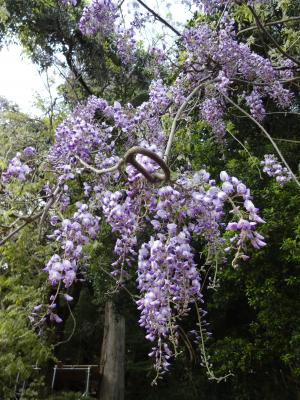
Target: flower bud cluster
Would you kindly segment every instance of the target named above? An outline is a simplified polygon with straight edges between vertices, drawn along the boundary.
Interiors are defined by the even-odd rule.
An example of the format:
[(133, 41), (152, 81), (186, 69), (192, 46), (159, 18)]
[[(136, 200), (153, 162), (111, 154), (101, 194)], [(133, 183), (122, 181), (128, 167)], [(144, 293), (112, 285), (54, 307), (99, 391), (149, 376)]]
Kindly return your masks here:
[[(252, 89), (249, 94), (249, 84), (244, 97), (253, 117), (261, 121), (266, 115), (263, 103), (263, 97), (269, 96), (282, 108), (289, 106), (293, 98), (292, 93), (283, 87), (281, 82), (282, 76), (281, 72), (275, 68), (270, 61), (252, 51), (248, 45), (238, 42), (232, 21), (224, 19), (218, 31), (212, 29), (207, 25), (201, 23), (194, 27), (184, 30), (183, 40), (186, 50), (185, 67), (190, 71), (185, 77), (176, 81), (175, 85), (180, 85), (182, 91), (178, 88), (171, 90), (177, 93), (177, 97), (188, 87), (194, 86), (210, 71), (212, 77), (216, 78), (207, 86), (203, 102), (199, 104), (200, 109), (203, 119), (211, 125), (213, 133), (220, 139), (225, 133), (223, 118), (224, 100), (221, 93), (228, 93), (232, 83), (236, 80), (252, 84)], [(289, 69), (292, 65), (288, 64), (286, 75), (290, 77), (294, 74)], [(194, 65), (200, 65), (204, 67), (197, 69)], [(283, 62), (279, 60), (279, 66)]]
[[(237, 221), (227, 223), (226, 230), (234, 232), (234, 236), (229, 241), (233, 244), (230, 246), (236, 245), (238, 250), (235, 261), (239, 258), (245, 259), (249, 258), (243, 253), (246, 252), (249, 244), (251, 244), (253, 248), (258, 249), (265, 246), (264, 237), (256, 231), (257, 227), (257, 224), (265, 222), (258, 214), (259, 209), (255, 207), (251, 199), (250, 190), (241, 182), (236, 177), (230, 177), (225, 171), (221, 171), (220, 177), (223, 182), (222, 186), (222, 190), (231, 196), (232, 203), (236, 197), (241, 197), (243, 200), (243, 210), (239, 207), (234, 206), (232, 212)], [(228, 251), (231, 248), (227, 248)]]
[(21, 161), (21, 153), (18, 152), (14, 158), (10, 160), (9, 160), (7, 169), (3, 172), (1, 178), (3, 183), (8, 183), (13, 180), (18, 180), (22, 182), (26, 181), (27, 177), (29, 174), (31, 170), (29, 166)]
[[(124, 265), (131, 265), (133, 256), (137, 254), (135, 249), (137, 242), (136, 234), (138, 227), (138, 213), (139, 215), (138, 205), (135, 200), (136, 199), (141, 200), (136, 196), (130, 196), (128, 191), (116, 191), (115, 193), (109, 192), (104, 193), (101, 203), (104, 216), (112, 228), (112, 231), (118, 233), (119, 237), (116, 242), (114, 251), (118, 258), (116, 262), (112, 265), (115, 267), (120, 266), (122, 275)], [(113, 274), (118, 275), (118, 271), (116, 269)]]
[(84, 8), (82, 16), (80, 20), (79, 27), (81, 31), (84, 35), (94, 35), (99, 32), (105, 37), (110, 35), (114, 33), (115, 27), (115, 22), (118, 16), (118, 10), (116, 6), (112, 0), (92, 0), (90, 4)]
[(133, 65), (136, 61), (135, 51), (136, 47), (136, 41), (134, 37), (135, 32), (134, 32), (133, 28), (129, 29), (120, 29), (116, 40), (116, 44), (117, 54), (119, 57), (121, 61), (124, 66)]
[(29, 147), (24, 148), (23, 152), (23, 156), (27, 158), (31, 158), (35, 156), (37, 153), (36, 148), (32, 146), (27, 146)]
[(264, 161), (261, 162), (261, 165), (263, 165), (263, 170), (267, 175), (271, 177), (275, 177), (277, 183), (282, 186), (292, 179), (292, 174), (288, 170), (287, 168), (282, 166), (274, 154), (266, 154), (264, 157)]
[[(50, 283), (54, 285), (61, 281), (64, 283), (65, 287), (69, 287), (75, 279), (79, 263), (83, 256), (83, 246), (89, 243), (90, 238), (95, 239), (96, 236), (99, 230), (99, 218), (92, 215), (88, 210), (88, 206), (84, 204), (78, 203), (77, 206), (78, 210), (76, 211), (71, 219), (64, 219), (61, 223), (60, 228), (55, 230), (53, 234), (49, 237), (59, 242), (63, 251), (63, 255), (54, 254), (46, 265), (44, 271), (48, 272)], [(51, 219), (52, 224), (56, 224), (56, 218)]]
[(212, 130), (217, 139), (222, 139), (225, 135), (226, 131), (225, 130), (225, 125), (223, 119), (223, 110), (221, 105), (219, 101), (215, 98), (208, 98), (201, 103), (200, 109), (202, 118), (212, 127)]
[(266, 113), (261, 96), (257, 91), (258, 90), (253, 90), (250, 95), (246, 96), (246, 103), (249, 107), (252, 115), (257, 121), (261, 121), (265, 118)]

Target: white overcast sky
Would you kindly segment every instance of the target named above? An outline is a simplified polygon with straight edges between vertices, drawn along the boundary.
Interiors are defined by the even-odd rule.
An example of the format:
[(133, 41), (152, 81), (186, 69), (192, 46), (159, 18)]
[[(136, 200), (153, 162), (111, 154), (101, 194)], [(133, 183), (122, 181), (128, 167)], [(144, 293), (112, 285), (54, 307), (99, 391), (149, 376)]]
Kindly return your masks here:
[(9, 100), (18, 104), (23, 111), (32, 113), (34, 108), (33, 105), (36, 97), (36, 93), (38, 93), (42, 96), (47, 96), (47, 92), (43, 80), (38, 71), (38, 68), (24, 55), (22, 55), (22, 48), (15, 44), (7, 47), (3, 47), (0, 52), (0, 95), (5, 97)]
[[(48, 94), (45, 83), (45, 76), (41, 76), (36, 65), (33, 64), (26, 55), (22, 54), (22, 48), (15, 44), (8, 47), (3, 47), (0, 51), (0, 96), (4, 96), (9, 100), (18, 104), (21, 110), (30, 114), (37, 114), (38, 112), (34, 105), (36, 99), (37, 93), (43, 98), (48, 98)], [(148, 0), (147, 4), (160, 13), (170, 21), (170, 15), (167, 15), (170, 9), (172, 16), (172, 20), (178, 23), (184, 23), (187, 18), (190, 14), (182, 6), (178, 4), (176, 0), (172, 0), (173, 6), (168, 9), (162, 9), (158, 0)], [(156, 23), (156, 29), (159, 34), (161, 29), (161, 25)], [(57, 76), (57, 81), (60, 81)]]

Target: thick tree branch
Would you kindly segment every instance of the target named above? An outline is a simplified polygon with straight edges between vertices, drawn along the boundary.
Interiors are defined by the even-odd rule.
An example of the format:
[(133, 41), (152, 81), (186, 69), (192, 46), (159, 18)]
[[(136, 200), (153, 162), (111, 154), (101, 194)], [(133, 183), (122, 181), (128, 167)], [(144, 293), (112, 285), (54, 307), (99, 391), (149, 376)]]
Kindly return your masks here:
[(70, 47), (69, 46), (68, 52), (67, 50), (64, 54), (68, 65), (71, 71), (74, 75), (76, 79), (90, 96), (95, 94), (93, 91), (87, 84), (83, 78), (81, 73), (79, 73), (73, 61), (72, 55), (72, 51)]
[[(126, 154), (124, 158), (125, 162), (132, 164), (134, 167), (146, 177), (146, 179), (152, 183), (156, 183), (158, 181), (170, 181), (170, 171), (164, 160), (155, 153), (147, 149), (137, 146), (130, 149)], [(164, 175), (158, 174), (157, 173), (151, 174), (139, 163), (137, 161), (135, 158), (137, 154), (142, 154), (148, 157), (154, 161), (160, 166), (164, 173)]]
[[(119, 160), (114, 166), (100, 170), (90, 165), (80, 158), (81, 157), (76, 156), (77, 160), (87, 169), (92, 171), (98, 175), (101, 175), (119, 170), (122, 166), (126, 164), (130, 164), (134, 166), (139, 172), (143, 174), (148, 181), (152, 183), (155, 183), (159, 181), (166, 181), (170, 180), (170, 171), (164, 160), (154, 152), (148, 149), (138, 146), (134, 146), (125, 153), (124, 157)], [(163, 175), (156, 173), (152, 174), (147, 171), (135, 158), (137, 154), (142, 154), (148, 157), (154, 161), (160, 166), (164, 173)]]

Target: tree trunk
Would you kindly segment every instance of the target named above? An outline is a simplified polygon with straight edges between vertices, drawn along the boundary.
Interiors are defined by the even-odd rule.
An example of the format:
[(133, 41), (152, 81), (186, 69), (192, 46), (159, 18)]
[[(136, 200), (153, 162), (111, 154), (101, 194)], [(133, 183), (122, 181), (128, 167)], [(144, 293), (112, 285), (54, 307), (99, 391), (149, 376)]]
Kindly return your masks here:
[(105, 313), (104, 334), (102, 343), (100, 365), (101, 383), (99, 400), (124, 400), (124, 373), (125, 351), (125, 316), (118, 314), (113, 301), (107, 301), (105, 308)]

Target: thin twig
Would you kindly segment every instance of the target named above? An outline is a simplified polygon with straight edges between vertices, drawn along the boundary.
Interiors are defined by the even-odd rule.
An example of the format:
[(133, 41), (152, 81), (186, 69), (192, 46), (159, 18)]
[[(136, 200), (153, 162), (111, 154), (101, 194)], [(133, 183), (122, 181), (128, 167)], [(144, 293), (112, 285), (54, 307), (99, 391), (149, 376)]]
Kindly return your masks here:
[[(29, 224), (29, 221), (25, 221), (24, 223), (20, 225), (14, 230), (3, 239), (0, 242), (0, 246), (1, 246), (7, 242), (5, 241), (7, 241), (22, 229), (28, 224)], [(33, 220), (39, 217), (37, 215), (37, 217), (33, 219)]]
[(53, 193), (51, 197), (48, 201), (44, 209), (42, 216), (41, 215), (40, 226), (44, 221), (45, 217), (51, 207), (55, 201), (58, 194), (60, 190), (61, 186), (62, 185), (58, 185)]
[(71, 317), (73, 321), (73, 326), (72, 331), (67, 339), (56, 343), (56, 344), (53, 345), (54, 348), (57, 347), (62, 344), (68, 343), (70, 341), (74, 334), (76, 329), (76, 320), (70, 306), (68, 302), (67, 303), (68, 307)]
[[(268, 84), (270, 83), (256, 82), (252, 82), (244, 79), (236, 78), (231, 78), (231, 81), (243, 83), (248, 84), (250, 84), (254, 86), (260, 86), (262, 87), (270, 85)], [(283, 84), (290, 83), (300, 80), (300, 76), (298, 76), (284, 80), (279, 80), (279, 82)]]
[(227, 12), (227, 8), (229, 3), (229, 0), (227, 0), (227, 1), (219, 18), (216, 26), (216, 28), (217, 30), (219, 26), (225, 13)]
[(262, 23), (259, 18), (254, 9), (254, 8), (249, 5), (248, 7), (250, 10), (256, 22), (258, 27), (262, 32), (266, 34), (266, 35), (273, 43), (282, 55), (289, 59), (299, 66), (300, 66), (300, 61), (296, 59), (285, 51), (284, 51), (280, 45), (272, 35), (267, 31)]
[(290, 172), (293, 179), (300, 188), (300, 183), (292, 171), (281, 152), (273, 138), (270, 135), (262, 125), (253, 117), (246, 111), (242, 108), (226, 95), (225, 94), (220, 92), (226, 100), (246, 116), (260, 128), (260, 129), (272, 144), (278, 155), (288, 170)]
[(168, 160), (172, 144), (176, 131), (177, 122), (181, 116), (187, 105), (191, 99), (201, 88), (203, 83), (211, 77), (207, 76), (201, 80), (199, 85), (196, 86), (193, 90), (187, 97), (181, 105), (176, 114), (173, 121), (167, 144), (164, 155), (164, 161), (167, 162)]
[(300, 113), (299, 112), (287, 111), (277, 111), (275, 112), (267, 112), (266, 115), (270, 115), (283, 114), (285, 115), (286, 118), (288, 114), (300, 116)]
[[(250, 159), (254, 159), (254, 158), (249, 151), (244, 145), (233, 133), (228, 130), (227, 131), (233, 138), (233, 139), (237, 141), (247, 153), (249, 155)], [(260, 168), (256, 165), (260, 178), (263, 179), (262, 177)]]
[(287, 139), (279, 138), (272, 138), (277, 141), (282, 141), (290, 143), (300, 144), (300, 141)]
[(125, 160), (121, 159), (118, 162), (118, 163), (111, 167), (102, 169), (101, 170), (94, 167), (90, 165), (83, 160), (78, 156), (75, 156), (78, 161), (87, 169), (91, 170), (92, 171), (98, 175), (103, 175), (103, 174), (112, 172), (116, 171), (120, 169), (124, 161)]
[(147, 5), (141, 0), (137, 0), (138, 3), (140, 4), (149, 12), (159, 21), (166, 26), (176, 34), (176, 35), (181, 36), (181, 33), (175, 28), (171, 25), (163, 18)]
[(56, 198), (56, 194), (58, 193), (60, 186), (60, 184), (56, 189), (51, 197), (48, 201), (44, 209), (36, 214), (27, 216), (18, 216), (18, 218), (24, 220), (24, 223), (20, 225), (14, 230), (11, 232), (4, 238), (0, 241), (0, 247), (4, 244), (12, 237), (16, 234), (27, 225), (41, 217), (41, 224), (44, 220), (45, 216), (53, 204)]
[[(283, 19), (270, 22), (264, 24), (265, 27), (282, 24), (290, 22), (298, 21), (300, 20), (300, 16), (297, 16), (293, 17), (283, 18)], [(238, 32), (237, 31), (237, 36), (238, 36), (244, 33), (258, 29), (258, 25), (254, 25), (247, 28), (243, 29)]]

